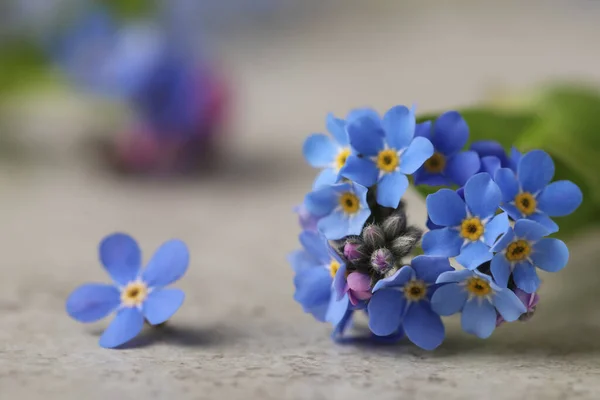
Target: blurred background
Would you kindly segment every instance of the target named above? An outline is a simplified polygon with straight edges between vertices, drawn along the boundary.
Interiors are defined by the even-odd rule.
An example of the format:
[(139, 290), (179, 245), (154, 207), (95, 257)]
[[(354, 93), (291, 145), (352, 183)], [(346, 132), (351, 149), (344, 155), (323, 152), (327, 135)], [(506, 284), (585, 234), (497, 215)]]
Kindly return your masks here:
[[(12, 397), (78, 399), (93, 385), (99, 399), (108, 395), (186, 398), (193, 389), (209, 398), (241, 395), (264, 398), (339, 398), (369, 393), (386, 398), (396, 392), (467, 400), (474, 389), (494, 399), (514, 398), (515, 392), (533, 398), (594, 398), (600, 323), (597, 265), (600, 210), (600, 0), (483, 1), (479, 0), (153, 0), (5, 0), (0, 5), (0, 213), (3, 262), (0, 266), (0, 310), (5, 322), (0, 334), (0, 386)], [(545, 276), (540, 308), (530, 324), (510, 324), (484, 344), (450, 327), (448, 341), (439, 352), (445, 361), (411, 350), (401, 355), (408, 363), (358, 349), (338, 349), (329, 342), (327, 327), (311, 320), (292, 299), (292, 276), (284, 255), (297, 246), (298, 225), (292, 209), (310, 188), (315, 172), (302, 161), (301, 146), (307, 134), (323, 131), (327, 112), (343, 117), (350, 108), (370, 106), (382, 111), (396, 104), (414, 104), (423, 116), (453, 109), (465, 111), (473, 139), (494, 139), (523, 149), (544, 148), (557, 162), (557, 178), (574, 180), (584, 191), (584, 205), (575, 214), (558, 222), (571, 250), (571, 264), (559, 274)], [(147, 348), (116, 353), (96, 350), (96, 332), (73, 324), (63, 312), (65, 296), (81, 282), (107, 280), (96, 260), (96, 243), (114, 230), (129, 232), (140, 241), (147, 257), (163, 241), (173, 236), (186, 240), (192, 252), (192, 267), (181, 285), (188, 297), (175, 323), (180, 325), (178, 348), (163, 337)], [(423, 198), (414, 191), (407, 195), (412, 221), (424, 227), (426, 216)], [(470, 374), (498, 373), (495, 379), (455, 383), (448, 363)], [(135, 380), (131, 365), (153, 378)], [(164, 387), (162, 375), (182, 378)], [(103, 376), (110, 376), (114, 383), (98, 386)], [(412, 371), (415, 363), (423, 367), (420, 373)]]

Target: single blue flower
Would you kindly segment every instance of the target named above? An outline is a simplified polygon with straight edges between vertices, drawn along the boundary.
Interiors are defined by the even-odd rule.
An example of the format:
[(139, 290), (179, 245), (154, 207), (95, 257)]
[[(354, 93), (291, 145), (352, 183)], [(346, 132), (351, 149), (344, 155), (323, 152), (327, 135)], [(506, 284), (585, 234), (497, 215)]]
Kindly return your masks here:
[(359, 154), (351, 154), (339, 174), (368, 188), (377, 183), (377, 202), (384, 207), (396, 208), (409, 185), (407, 174), (411, 174), (421, 167), (425, 161), (433, 155), (433, 146), (430, 141), (422, 137), (414, 137), (416, 125), (414, 111), (402, 106), (397, 106), (390, 109), (381, 120), (373, 113), (365, 114), (348, 122), (347, 129), (351, 145)]
[(480, 158), (475, 151), (460, 151), (468, 141), (469, 135), (469, 129), (467, 123), (457, 111), (449, 111), (439, 116), (433, 125), (433, 130), (431, 120), (417, 125), (416, 136), (427, 138), (433, 144), (434, 153), (413, 176), (416, 185), (422, 184), (432, 186), (448, 186), (454, 184), (462, 187), (469, 178), (480, 171)]
[(518, 288), (528, 293), (533, 293), (539, 288), (540, 280), (536, 272), (536, 267), (548, 272), (557, 272), (566, 266), (569, 256), (569, 251), (564, 242), (554, 238), (545, 238), (550, 232), (546, 227), (534, 221), (523, 219), (515, 222), (514, 229), (510, 228), (498, 241), (492, 249), (495, 254), (491, 263), (491, 272), (499, 286), (506, 287), (511, 273)]
[(387, 336), (403, 329), (407, 337), (416, 345), (427, 350), (432, 350), (438, 347), (443, 341), (445, 334), (444, 326), (439, 315), (433, 312), (430, 305), (431, 297), (437, 288), (436, 280), (441, 273), (455, 270), (450, 266), (448, 258), (421, 256), (413, 258), (410, 266), (404, 266), (392, 276), (378, 281), (373, 290), (373, 295), (368, 304), (369, 326), (372, 332), (380, 336)]
[(366, 198), (368, 189), (355, 183), (341, 183), (317, 189), (306, 195), (304, 203), (307, 209), (311, 214), (320, 219), (317, 225), (319, 230), (330, 240), (337, 240), (349, 235), (359, 235), (365, 222), (371, 214)]
[(186, 246), (181, 240), (171, 240), (164, 243), (156, 252), (149, 262), (145, 270), (141, 271), (141, 251), (135, 240), (126, 234), (117, 233), (106, 237), (100, 244), (99, 249), (100, 260), (114, 282), (113, 285), (96, 283), (84, 284), (72, 292), (66, 303), (66, 311), (71, 317), (80, 322), (88, 323), (97, 321), (116, 311), (116, 316), (100, 338), (99, 343), (101, 347), (112, 348), (122, 345), (137, 336), (143, 328), (144, 318), (152, 325), (164, 323), (179, 309), (184, 300), (184, 292), (178, 289), (165, 289), (165, 287), (181, 278), (187, 270), (190, 255)]
[(423, 249), (426, 255), (449, 257), (457, 257), (457, 261), (469, 269), (473, 269), (492, 258), (490, 247), (494, 245), (498, 237), (506, 232), (509, 226), (508, 218), (506, 212), (496, 215), (501, 199), (501, 193), (498, 187), (487, 173), (480, 173), (469, 179), (464, 188), (464, 199), (455, 191), (448, 189), (441, 189), (436, 193), (428, 196), (426, 200), (429, 217), (434, 224), (445, 228), (428, 231), (423, 238)]
[(555, 167), (551, 157), (545, 152), (541, 150), (534, 150), (523, 155), (518, 164), (516, 172), (507, 168), (503, 168), (497, 171), (494, 178), (502, 193), (502, 201), (501, 208), (506, 211), (513, 220), (528, 219), (535, 221), (543, 225), (552, 233), (558, 232), (558, 225), (549, 217), (557, 217), (569, 215), (581, 205), (583, 198), (581, 190), (573, 182), (564, 180), (550, 183), (554, 175)]
[(318, 320), (322, 322), (326, 321), (326, 317), (332, 293), (336, 291), (336, 299), (338, 298), (337, 293), (342, 293), (340, 288), (337, 292), (333, 286), (334, 278), (340, 276), (336, 281), (342, 281), (346, 270), (345, 265), (339, 256), (333, 251), (324, 237), (317, 232), (305, 231), (298, 236), (303, 248), (291, 253), (288, 259), (295, 273), (294, 280), (295, 290), (294, 299), (302, 306), (304, 311), (311, 314)]
[(352, 152), (346, 130), (346, 121), (329, 114), (326, 120), (326, 127), (331, 136), (319, 133), (310, 135), (303, 144), (303, 154), (308, 163), (314, 167), (323, 169), (319, 174), (313, 184), (313, 189), (317, 189), (321, 187), (331, 185), (339, 181), (340, 177), (339, 172)]
[(436, 290), (431, 299), (431, 309), (442, 316), (448, 316), (462, 311), (461, 324), (464, 331), (482, 338), (490, 337), (496, 327), (497, 314), (501, 315), (504, 320), (510, 322), (517, 320), (526, 311), (526, 307), (510, 289), (500, 287), (487, 275), (483, 274), (476, 270), (462, 270), (442, 273), (435, 282), (443, 285)]

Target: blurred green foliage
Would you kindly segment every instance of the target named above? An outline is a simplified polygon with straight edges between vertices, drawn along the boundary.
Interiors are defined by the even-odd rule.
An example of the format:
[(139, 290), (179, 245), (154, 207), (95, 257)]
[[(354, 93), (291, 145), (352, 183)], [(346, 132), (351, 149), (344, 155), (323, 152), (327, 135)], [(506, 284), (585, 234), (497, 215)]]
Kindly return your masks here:
[[(542, 149), (548, 152), (555, 161), (556, 169), (555, 180), (567, 179), (576, 183), (583, 190), (584, 198), (582, 206), (572, 215), (555, 219), (561, 229), (558, 236), (567, 238), (580, 230), (600, 223), (600, 92), (588, 86), (575, 84), (560, 84), (543, 88), (531, 93), (508, 99), (496, 100), (482, 106), (459, 110), (470, 126), (470, 141), (485, 140), (497, 140), (508, 150), (513, 146), (524, 152), (534, 149)], [(437, 190), (420, 186), (417, 190), (425, 196)], [(434, 119), (437, 115), (419, 116), (419, 122)]]
[(37, 86), (51, 79), (51, 72), (48, 68), (44, 53), (35, 45), (31, 41), (23, 40), (13, 40), (2, 44), (2, 48), (0, 52), (0, 95), (2, 95), (33, 86)]

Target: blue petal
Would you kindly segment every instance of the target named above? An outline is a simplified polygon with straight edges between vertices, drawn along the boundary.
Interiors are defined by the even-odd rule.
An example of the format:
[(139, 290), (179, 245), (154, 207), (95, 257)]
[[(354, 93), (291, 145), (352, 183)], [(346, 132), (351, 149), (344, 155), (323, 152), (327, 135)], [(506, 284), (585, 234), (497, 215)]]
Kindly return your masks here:
[(408, 178), (403, 174), (399, 172), (392, 172), (384, 175), (379, 182), (377, 189), (377, 203), (385, 207), (393, 208), (397, 208), (401, 198), (406, 191), (409, 185)]
[(504, 289), (496, 292), (493, 298), (493, 303), (497, 310), (506, 322), (512, 322), (518, 319), (521, 315), (527, 311), (526, 307), (524, 305), (514, 292), (508, 289)]
[(313, 307), (305, 307), (303, 308), (304, 312), (311, 314), (317, 321), (322, 322), (326, 322), (326, 315), (329, 305), (328, 301)]
[(124, 344), (138, 335), (142, 330), (144, 323), (144, 318), (140, 310), (134, 307), (128, 307), (120, 310), (111, 323), (101, 336), (99, 342), (100, 346), (106, 348), (113, 348)]
[(297, 250), (288, 254), (287, 259), (295, 273), (308, 269), (310, 269), (318, 265), (318, 261), (310, 254), (304, 250)]
[(374, 292), (378, 291), (378, 290), (390, 287), (402, 287), (407, 282), (414, 277), (415, 271), (409, 266), (404, 266), (391, 276), (382, 279), (378, 281), (375, 285), (372, 290)]
[(445, 336), (445, 329), (443, 324), (439, 315), (433, 312), (429, 304), (423, 300), (410, 305), (403, 322), (403, 327), (406, 334), (410, 341), (421, 348), (428, 350), (433, 350), (439, 346), (443, 341)]
[(431, 142), (432, 132), (432, 121), (426, 121), (416, 125), (415, 130), (415, 137), (423, 137), (429, 139)]
[(548, 230), (542, 225), (534, 221), (529, 220), (525, 219), (521, 219), (516, 222), (514, 228), (515, 235), (520, 238), (525, 239), (529, 241), (537, 241), (549, 234)]
[(347, 158), (345, 166), (341, 168), (339, 174), (342, 176), (366, 187), (370, 187), (378, 181), (379, 171), (376, 165), (371, 161), (364, 158), (360, 158), (356, 155), (351, 155)]
[(546, 238), (541, 240), (533, 246), (533, 251), (531, 255), (531, 260), (533, 261), (534, 265), (543, 270), (549, 272), (558, 272), (566, 266), (569, 258), (569, 250), (565, 243), (557, 239), (551, 238)]
[(326, 168), (321, 171), (317, 176), (313, 184), (313, 191), (336, 183), (338, 179), (338, 172), (333, 168)]
[(519, 184), (516, 177), (514, 172), (510, 169), (506, 168), (502, 168), (495, 172), (494, 178), (495, 182), (499, 187), (502, 193), (502, 197), (503, 201), (507, 203), (513, 201), (519, 192)]
[(355, 149), (360, 153), (367, 156), (376, 156), (384, 146), (384, 132), (379, 122), (371, 118), (363, 116), (354, 120), (347, 125), (347, 130), (351, 145)]
[(555, 170), (554, 164), (550, 156), (545, 152), (541, 150), (533, 150), (524, 155), (521, 159), (518, 165), (518, 172), (517, 174), (523, 190), (530, 193), (536, 193), (545, 187), (553, 178)]
[(412, 174), (416, 171), (433, 155), (434, 151), (433, 145), (431, 143), (428, 139), (421, 137), (415, 137), (413, 140), (401, 156), (400, 165), (400, 171), (404, 174)]
[(460, 312), (467, 300), (468, 295), (466, 291), (456, 283), (450, 283), (438, 288), (434, 293), (431, 299), (431, 307), (433, 311), (440, 315), (447, 316)]
[(143, 305), (143, 313), (146, 319), (151, 325), (155, 325), (163, 323), (172, 317), (181, 306), (183, 304), (185, 297), (185, 293), (179, 289), (163, 289), (151, 292)]
[(448, 158), (446, 167), (444, 172), (446, 176), (456, 184), (460, 186), (464, 186), (468, 180), (480, 170), (481, 166), (481, 162), (479, 156), (474, 151), (467, 151), (465, 152), (458, 153)]
[(467, 301), (463, 309), (461, 317), (461, 324), (464, 331), (468, 333), (473, 334), (483, 339), (488, 338), (493, 332), (496, 326), (497, 315), (494, 306), (488, 301), (483, 301), (480, 305), (477, 299), (472, 299), (474, 300)]
[(189, 262), (189, 253), (186, 244), (180, 240), (174, 239), (166, 242), (157, 250), (149, 262), (142, 274), (142, 280), (150, 287), (161, 287), (166, 286), (180, 279), (186, 272)]
[(487, 157), (482, 157), (480, 161), (481, 163), (481, 172), (484, 172), (489, 173), (493, 178), (499, 169), (503, 168), (500, 159), (496, 157), (492, 156), (485, 156)]
[(538, 276), (534, 267), (530, 263), (526, 262), (521, 262), (516, 265), (513, 271), (513, 278), (518, 288), (528, 293), (534, 293), (538, 289), (541, 282)]
[(331, 338), (336, 342), (342, 342), (344, 333), (347, 328), (351, 326), (354, 310), (348, 308), (338, 323), (334, 325), (334, 328), (331, 334)]
[(304, 203), (308, 211), (316, 217), (322, 217), (331, 213), (332, 210), (338, 205), (337, 203), (338, 195), (333, 186), (328, 186), (317, 189), (306, 195)]
[(446, 155), (450, 155), (455, 153), (462, 149), (467, 142), (469, 135), (469, 129), (467, 123), (457, 111), (449, 111), (439, 116), (434, 124), (434, 132), (432, 140), (436, 150)]
[(426, 223), (426, 227), (430, 230), (434, 230), (441, 229), (443, 228), (443, 226), (439, 226), (433, 223), (429, 217), (428, 218)]
[(331, 138), (323, 134), (313, 134), (308, 137), (304, 143), (302, 151), (305, 158), (310, 165), (317, 168), (330, 167), (334, 161), (340, 147), (336, 145)]
[(102, 263), (114, 282), (123, 286), (137, 278), (141, 265), (141, 252), (137, 243), (131, 236), (121, 233), (116, 233), (105, 237), (99, 246), (99, 256)]
[(495, 281), (497, 285), (503, 288), (507, 288), (509, 278), (511, 273), (510, 264), (503, 253), (497, 253), (493, 258), (491, 264), (491, 272)]
[(474, 270), (475, 269), (485, 262), (490, 261), (493, 255), (490, 250), (490, 247), (479, 241), (474, 242), (470, 242), (461, 250), (460, 255), (456, 256), (456, 261), (462, 265), (466, 268), (470, 270)]
[[(357, 119), (365, 117), (366, 118), (370, 118), (373, 122), (375, 124), (380, 126), (381, 125), (379, 113), (375, 110), (371, 108), (358, 108), (350, 111), (346, 116), (346, 126), (351, 123)], [(381, 132), (383, 136), (383, 129)]]
[(337, 118), (331, 113), (327, 115), (326, 122), (326, 126), (327, 130), (331, 133), (340, 146), (345, 147), (349, 145), (349, 140), (348, 135), (346, 131), (346, 122), (342, 119)]
[(465, 201), (471, 212), (475, 215), (481, 218), (486, 218), (494, 215), (498, 209), (502, 199), (502, 195), (498, 185), (494, 182), (489, 174), (485, 173), (480, 173), (469, 179), (465, 186)]
[(512, 228), (509, 228), (505, 234), (498, 240), (492, 248), (491, 251), (494, 252), (500, 252), (505, 249), (511, 243), (515, 240), (515, 234)]
[(349, 299), (347, 293), (343, 298), (339, 300), (336, 299), (336, 295), (332, 290), (328, 309), (326, 315), (326, 321), (330, 323), (335, 327), (337, 327), (344, 320), (350, 304)]
[(294, 294), (294, 299), (306, 309), (318, 306), (324, 303), (328, 303), (331, 295), (332, 278), (329, 272), (324, 268), (314, 268), (302, 271), (295, 275), (294, 279), (294, 283), (296, 290)]
[(389, 146), (397, 150), (403, 149), (409, 146), (414, 136), (416, 123), (413, 111), (404, 106), (395, 106), (386, 112), (383, 118), (382, 124), (386, 134), (386, 139)]
[(504, 149), (501, 144), (495, 141), (487, 140), (483, 140), (481, 141), (475, 141), (470, 145), (470, 149), (478, 153), (481, 158), (489, 157), (493, 157), (497, 158), (500, 162), (502, 167), (508, 167), (508, 158)]
[(447, 226), (451, 227), (460, 225), (462, 221), (466, 218), (466, 207), (464, 202), (455, 191), (448, 189), (442, 189), (437, 192), (427, 196), (426, 203), (429, 216), (433, 223), (440, 226)]
[(318, 228), (328, 240), (337, 240), (349, 235), (359, 235), (361, 231), (360, 227), (357, 229), (353, 224), (353, 229), (351, 230), (350, 218), (341, 211), (334, 211), (329, 215), (321, 219), (318, 223)]
[(326, 240), (323, 236), (316, 232), (304, 231), (299, 236), (300, 242), (306, 251), (310, 254), (321, 264), (329, 264), (331, 258), (329, 251), (329, 246)]
[(411, 267), (415, 270), (417, 278), (422, 280), (427, 283), (435, 283), (439, 275), (446, 272), (455, 270), (453, 269), (447, 257), (435, 257), (425, 256), (421, 255), (414, 258), (411, 262)]
[(575, 211), (581, 204), (583, 199), (583, 195), (579, 187), (572, 182), (562, 180), (564, 181), (557, 181), (550, 184), (542, 191), (538, 197), (538, 208), (550, 216), (558, 217), (568, 215)]
[(98, 284), (93, 283), (91, 284), (84, 284), (73, 291), (68, 298), (66, 302), (66, 311), (72, 318), (80, 322), (88, 323), (97, 321), (105, 317), (117, 309), (120, 304), (120, 292), (114, 285)]
[(517, 220), (522, 219), (523, 217), (522, 213), (513, 205), (508, 203), (505, 203), (501, 204), (500, 208), (508, 214), (511, 219), (516, 221)]
[(416, 185), (441, 186), (448, 186), (451, 184), (450, 180), (440, 173), (434, 174), (427, 172), (425, 168), (421, 167), (420, 169), (416, 171), (413, 175), (414, 183)]
[(500, 236), (505, 234), (508, 230), (510, 226), (507, 213), (501, 213), (492, 218), (485, 226), (484, 237), (484, 242), (490, 247), (494, 245)]
[(462, 246), (463, 240), (460, 236), (457, 231), (448, 228), (441, 229), (430, 231), (425, 234), (422, 241), (422, 247), (426, 255), (433, 256), (454, 257), (459, 254)]
[(345, 294), (344, 288), (345, 290), (347, 283), (346, 275), (347, 277), (347, 267), (345, 263), (341, 263), (341, 264), (336, 273), (333, 279), (333, 289), (337, 296), (336, 300), (340, 300)]
[(457, 282), (461, 282), (473, 276), (475, 271), (466, 270), (465, 268), (461, 270), (457, 270), (453, 271), (445, 272), (440, 275), (436, 281), (437, 284), (444, 283)]
[(508, 160), (508, 164), (507, 166), (514, 171), (517, 172), (518, 165), (522, 157), (522, 155), (520, 151), (513, 146), (514, 147), (511, 147), (510, 159)]
[(402, 292), (391, 289), (383, 289), (374, 293), (368, 304), (369, 323), (369, 327), (372, 332), (379, 336), (387, 336), (397, 331), (400, 326), (406, 307), (406, 301)]
[(537, 212), (531, 215), (526, 218), (529, 219), (538, 223), (545, 227), (548, 231), (548, 235), (558, 232), (559, 228), (559, 226), (549, 217), (546, 214)]

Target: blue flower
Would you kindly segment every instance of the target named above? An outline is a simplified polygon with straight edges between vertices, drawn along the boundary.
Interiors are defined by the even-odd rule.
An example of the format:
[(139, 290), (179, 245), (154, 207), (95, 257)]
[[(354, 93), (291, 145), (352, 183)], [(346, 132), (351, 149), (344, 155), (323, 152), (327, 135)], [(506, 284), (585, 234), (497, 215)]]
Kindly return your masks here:
[(518, 288), (528, 293), (533, 293), (538, 289), (540, 282), (535, 266), (547, 272), (557, 272), (566, 266), (569, 256), (569, 251), (564, 242), (554, 238), (545, 238), (550, 232), (546, 227), (534, 221), (524, 219), (516, 221), (514, 228), (510, 228), (498, 241), (492, 249), (496, 253), (491, 263), (491, 272), (499, 286), (506, 287), (511, 273)]
[[(333, 251), (323, 236), (316, 232), (305, 231), (301, 233), (299, 238), (303, 248), (290, 254), (288, 259), (295, 273), (294, 282), (296, 290), (293, 298), (303, 307), (305, 312), (310, 313), (319, 321), (324, 323), (334, 289), (332, 279), (338, 275), (345, 275), (345, 265), (338, 255)], [(341, 296), (336, 295), (336, 299)]]
[(426, 200), (429, 216), (433, 224), (445, 227), (427, 232), (423, 238), (423, 249), (426, 255), (450, 257), (457, 257), (457, 261), (469, 269), (473, 269), (492, 258), (490, 247), (494, 245), (496, 239), (507, 231), (509, 224), (507, 215), (503, 213), (496, 215), (501, 199), (501, 194), (498, 187), (487, 173), (480, 173), (469, 179), (464, 188), (464, 199), (455, 191), (448, 189), (441, 189), (436, 193), (428, 196)]
[(503, 168), (497, 171), (494, 178), (502, 193), (502, 201), (501, 208), (506, 211), (513, 220), (526, 219), (533, 220), (543, 225), (552, 233), (558, 232), (558, 225), (549, 217), (556, 217), (565, 216), (575, 211), (582, 204), (583, 196), (581, 190), (573, 182), (564, 180), (550, 183), (554, 175), (555, 167), (551, 158), (546, 152), (539, 150), (534, 150), (523, 155), (518, 164), (516, 172), (507, 168)]
[(178, 289), (165, 289), (165, 287), (181, 278), (187, 270), (190, 255), (186, 246), (181, 240), (171, 240), (164, 243), (152, 257), (145, 270), (141, 271), (141, 251), (135, 240), (126, 234), (116, 233), (107, 237), (100, 243), (99, 250), (100, 259), (115, 284), (88, 283), (81, 286), (71, 293), (66, 303), (67, 313), (77, 321), (86, 323), (95, 322), (114, 312), (116, 316), (100, 338), (99, 345), (106, 348), (114, 348), (127, 342), (139, 334), (143, 327), (145, 318), (151, 325), (163, 324), (179, 309), (184, 300), (184, 292)]
[(308, 163), (315, 168), (324, 168), (317, 177), (313, 185), (314, 189), (333, 184), (339, 181), (339, 174), (340, 170), (345, 164), (347, 159), (352, 152), (346, 130), (346, 122), (330, 114), (326, 118), (326, 126), (332, 137), (322, 134), (314, 134), (308, 137), (304, 143), (303, 148), (303, 154)]
[(475, 151), (468, 151), (460, 152), (467, 142), (469, 137), (469, 129), (467, 123), (457, 111), (449, 111), (439, 116), (433, 125), (433, 130), (430, 121), (417, 125), (416, 136), (427, 138), (434, 145), (434, 153), (413, 176), (416, 185), (424, 184), (431, 186), (448, 186), (454, 184), (462, 187), (469, 178), (480, 171), (480, 158)]
[(326, 186), (315, 190), (307, 195), (304, 202), (307, 209), (312, 215), (320, 219), (317, 225), (319, 230), (330, 240), (337, 240), (349, 235), (357, 235), (361, 233), (364, 224), (371, 213), (366, 200), (367, 192), (367, 188), (354, 183), (342, 183), (337, 185)]
[(433, 146), (430, 141), (422, 137), (414, 137), (416, 124), (414, 112), (403, 106), (397, 106), (392, 108), (387, 112), (382, 120), (372, 113), (362, 115), (348, 122), (347, 129), (351, 145), (360, 154), (354, 154), (347, 158), (346, 164), (340, 172), (342, 176), (369, 188), (377, 183), (377, 202), (384, 207), (396, 208), (409, 185), (406, 175), (414, 173), (429, 158), (433, 155)]
[(504, 320), (510, 322), (517, 320), (526, 311), (526, 307), (510, 289), (502, 288), (495, 284), (490, 277), (475, 270), (462, 270), (442, 273), (435, 282), (444, 285), (438, 288), (431, 298), (431, 309), (442, 316), (448, 316), (462, 311), (461, 324), (464, 331), (482, 338), (487, 338), (492, 334), (496, 326), (497, 314), (501, 315)]
[(443, 341), (445, 334), (444, 326), (439, 315), (433, 312), (430, 305), (430, 300), (437, 287), (435, 283), (439, 275), (444, 272), (453, 271), (447, 258), (419, 256), (412, 260), (411, 266), (404, 266), (392, 276), (379, 281), (373, 289), (373, 295), (368, 304), (369, 326), (372, 332), (380, 336), (388, 336), (403, 328), (406, 335), (415, 345), (427, 350), (432, 350), (438, 347)]

